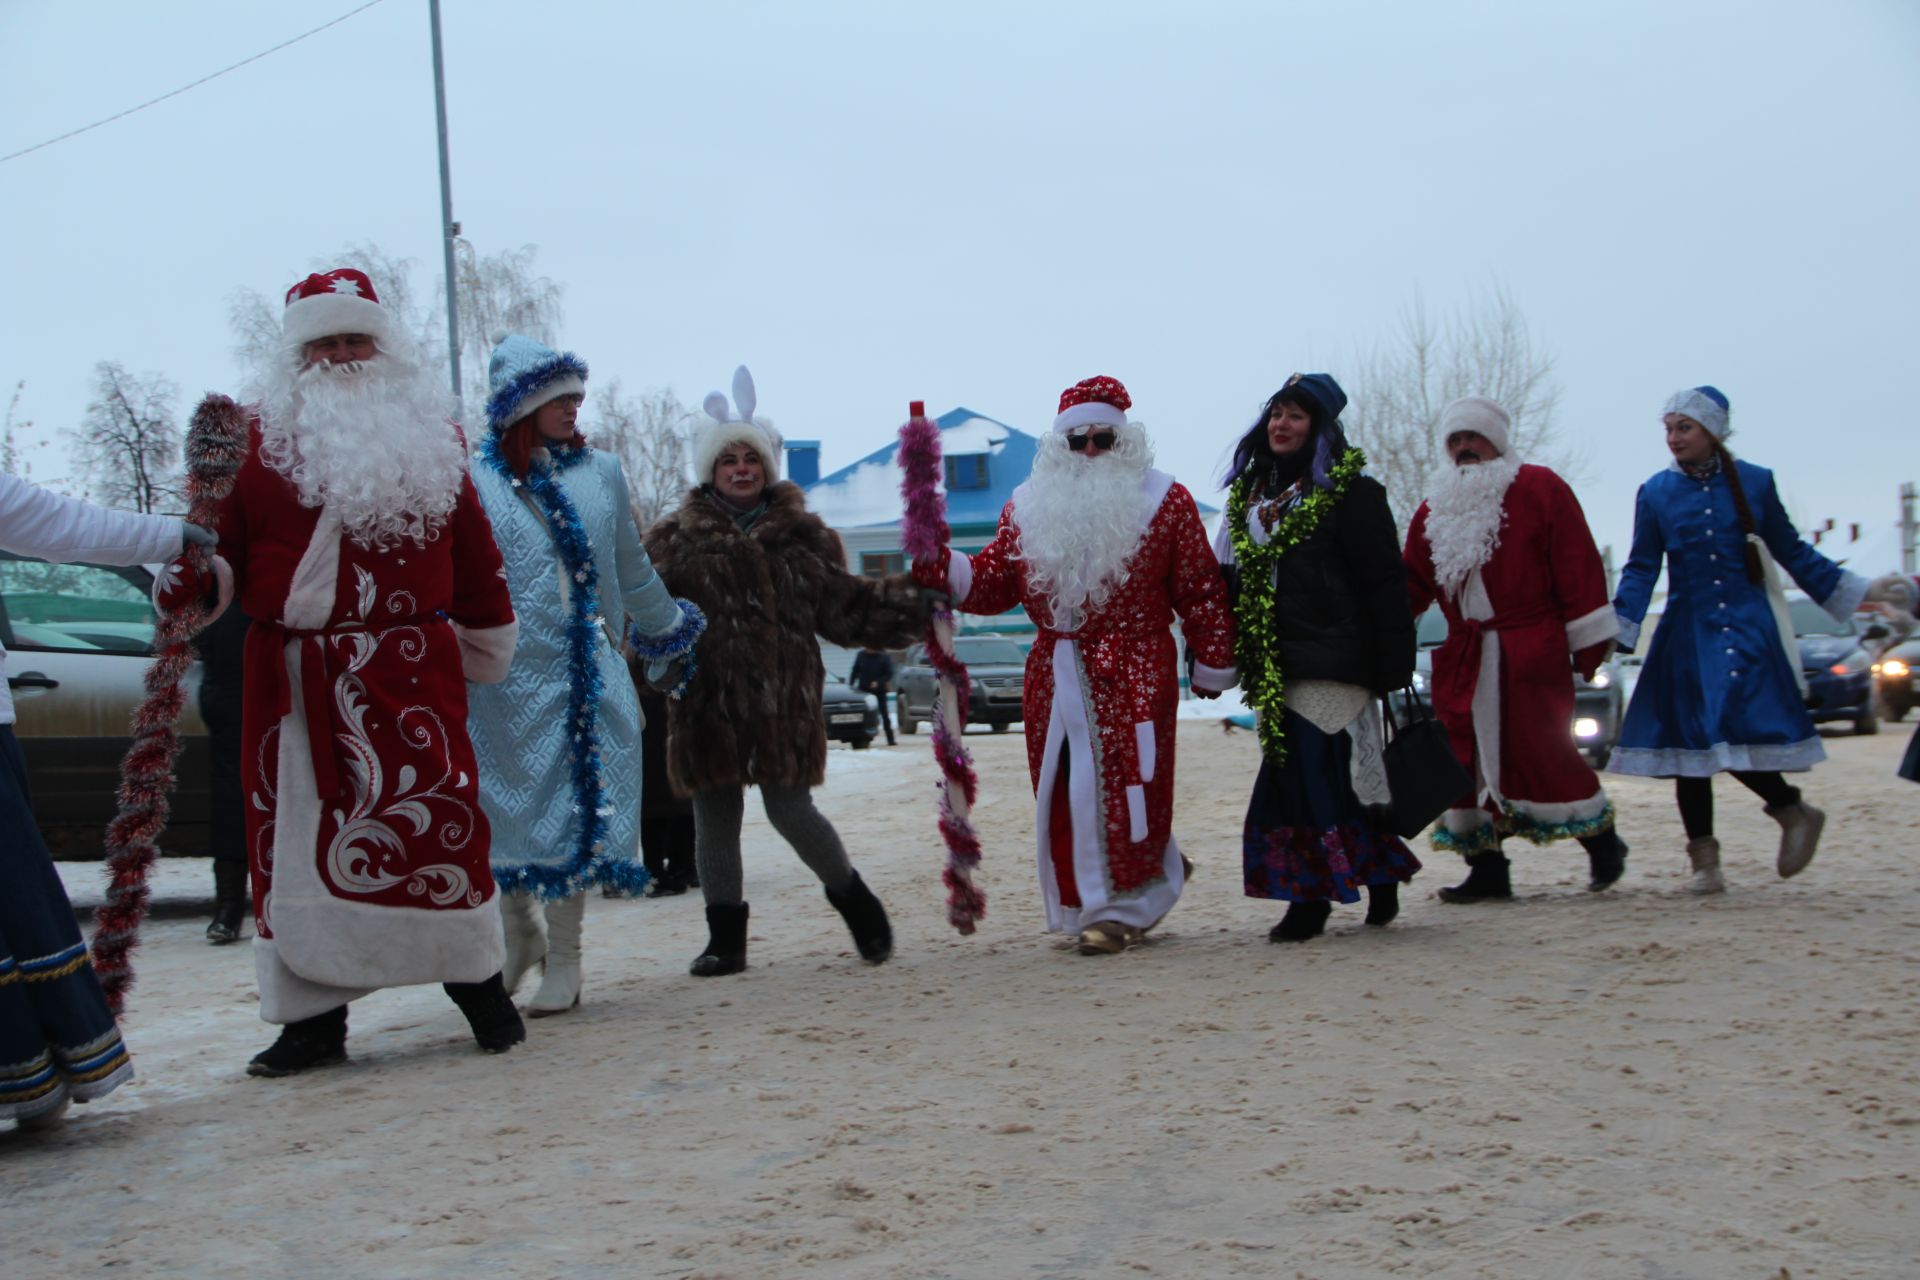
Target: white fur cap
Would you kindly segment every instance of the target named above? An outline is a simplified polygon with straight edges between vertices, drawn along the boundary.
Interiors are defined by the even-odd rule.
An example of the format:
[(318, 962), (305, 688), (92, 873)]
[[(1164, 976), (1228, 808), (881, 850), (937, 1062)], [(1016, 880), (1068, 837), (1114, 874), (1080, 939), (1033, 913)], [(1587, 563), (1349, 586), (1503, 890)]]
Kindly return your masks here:
[(733, 404), (719, 391), (710, 392), (702, 402), (706, 418), (695, 427), (692, 444), (694, 476), (697, 484), (712, 483), (714, 464), (728, 445), (747, 444), (761, 455), (769, 484), (781, 478), (783, 441), (771, 422), (753, 416), (758, 401), (750, 371), (743, 365), (736, 369), (732, 380)]
[(1474, 432), (1482, 436), (1504, 456), (1510, 453), (1510, 416), (1500, 404), (1486, 397), (1470, 396), (1458, 399), (1445, 406), (1441, 412), (1438, 425), (1439, 441), (1443, 448), (1451, 435), (1461, 432)]

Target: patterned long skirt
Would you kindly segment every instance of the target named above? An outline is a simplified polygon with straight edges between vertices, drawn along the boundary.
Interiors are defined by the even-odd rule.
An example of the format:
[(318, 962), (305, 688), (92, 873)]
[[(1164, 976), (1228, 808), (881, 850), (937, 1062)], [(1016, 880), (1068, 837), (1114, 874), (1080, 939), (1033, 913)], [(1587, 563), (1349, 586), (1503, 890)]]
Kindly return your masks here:
[(1285, 713), (1286, 762), (1280, 765), (1263, 758), (1243, 828), (1243, 871), (1246, 896), (1292, 902), (1358, 902), (1362, 886), (1410, 881), (1422, 865), (1404, 842), (1390, 833), (1373, 829), (1352, 783), (1352, 743), (1346, 731), (1329, 735), (1290, 710)]
[(68, 898), (31, 813), (24, 761), (11, 725), (0, 725), (0, 1119), (29, 1119), (58, 1107), (66, 1099), (83, 1102), (105, 1095), (132, 1076), (132, 1066), (91, 964)]

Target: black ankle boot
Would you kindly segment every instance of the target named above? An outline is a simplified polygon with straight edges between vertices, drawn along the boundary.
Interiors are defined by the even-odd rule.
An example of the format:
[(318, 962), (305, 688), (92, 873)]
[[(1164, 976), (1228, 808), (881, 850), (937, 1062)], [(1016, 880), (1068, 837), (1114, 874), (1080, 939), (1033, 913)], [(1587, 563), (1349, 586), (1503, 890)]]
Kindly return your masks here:
[(1295, 902), (1290, 904), (1283, 918), (1269, 933), (1269, 942), (1304, 942), (1321, 935), (1331, 914), (1332, 904), (1328, 902)]
[(709, 927), (709, 942), (706, 949), (692, 961), (689, 971), (693, 976), (721, 976), (742, 972), (746, 967), (747, 935), (749, 904), (743, 902), (736, 904), (708, 904), (705, 909)]
[(1624, 872), (1628, 846), (1612, 830), (1595, 836), (1581, 838), (1580, 842), (1590, 855), (1590, 876), (1589, 891), (1603, 891), (1620, 879)]
[(1507, 900), (1512, 897), (1509, 861), (1502, 851), (1495, 850), (1468, 857), (1469, 872), (1467, 879), (1458, 885), (1438, 889), (1438, 896), (1444, 901), (1456, 904), (1469, 904), (1484, 901)]
[(1383, 884), (1369, 885), (1367, 889), (1369, 903), (1364, 922), (1371, 926), (1384, 927), (1397, 917), (1399, 911), (1398, 882), (1389, 881)]
[(442, 987), (466, 1017), (478, 1047), (487, 1053), (502, 1053), (526, 1039), (525, 1024), (505, 988), (502, 975), (498, 973), (486, 980), (478, 983), (444, 983)]
[(285, 1025), (274, 1044), (254, 1057), (248, 1064), (247, 1074), (259, 1077), (284, 1077), (309, 1069), (338, 1064), (346, 1060), (344, 1045), (347, 1028), (347, 1007), (343, 1005), (332, 1010)]
[(861, 957), (870, 964), (883, 964), (891, 955), (893, 944), (892, 930), (881, 903), (855, 871), (846, 889), (839, 893), (827, 888), (825, 892), (828, 900), (845, 920)]
[(206, 939), (218, 946), (240, 940), (245, 918), (251, 905), (248, 883), (247, 863), (240, 860), (216, 859), (213, 864), (216, 890), (215, 913), (205, 932)]

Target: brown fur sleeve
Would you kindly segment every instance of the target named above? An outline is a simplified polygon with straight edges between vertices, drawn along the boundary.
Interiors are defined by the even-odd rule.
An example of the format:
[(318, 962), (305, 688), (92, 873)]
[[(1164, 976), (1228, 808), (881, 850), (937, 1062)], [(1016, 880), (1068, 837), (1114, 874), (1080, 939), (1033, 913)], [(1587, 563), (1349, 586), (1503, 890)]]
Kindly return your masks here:
[(838, 534), (812, 515), (795, 529), (795, 540), (812, 558), (816, 605), (816, 625), (819, 635), (833, 644), (849, 648), (864, 647), (897, 648), (913, 642), (923, 633), (930, 611), (920, 589), (906, 573), (876, 579), (847, 572), (844, 547)]

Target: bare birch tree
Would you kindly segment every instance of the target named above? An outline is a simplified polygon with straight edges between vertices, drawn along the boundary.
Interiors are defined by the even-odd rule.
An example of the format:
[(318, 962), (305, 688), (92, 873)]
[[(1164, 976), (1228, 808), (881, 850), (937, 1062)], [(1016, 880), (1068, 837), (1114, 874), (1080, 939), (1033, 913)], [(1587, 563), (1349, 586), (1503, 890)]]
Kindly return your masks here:
[(677, 504), (688, 483), (688, 412), (670, 389), (646, 391), (636, 397), (625, 394), (617, 377), (599, 388), (592, 399), (593, 421), (587, 432), (594, 445), (619, 456), (627, 478), (637, 520), (643, 530)]
[(174, 417), (178, 388), (160, 374), (131, 375), (117, 362), (103, 361), (96, 365), (95, 398), (87, 404), (75, 453), (76, 466), (91, 498), (106, 505), (148, 513), (182, 509), (182, 466), (184, 436)]
[(31, 467), (25, 456), (21, 440), (22, 433), (31, 431), (33, 423), (29, 420), (20, 420), (18, 416), (20, 404), (24, 394), (24, 380), (20, 380), (16, 385), (5, 414), (4, 423), (0, 428), (0, 472), (26, 477), (30, 475)]
[(1438, 469), (1449, 464), (1436, 432), (1440, 411), (1453, 399), (1476, 394), (1497, 400), (1512, 416), (1512, 452), (1522, 460), (1549, 466), (1572, 481), (1580, 470), (1580, 451), (1564, 438), (1555, 414), (1561, 389), (1553, 377), (1554, 356), (1535, 336), (1519, 306), (1505, 286), (1495, 285), (1437, 321), (1418, 298), (1402, 312), (1397, 332), (1358, 353), (1345, 384), (1351, 400), (1343, 419), (1351, 439), (1366, 451), (1370, 471), (1385, 484), (1396, 521), (1402, 530), (1424, 498)]

